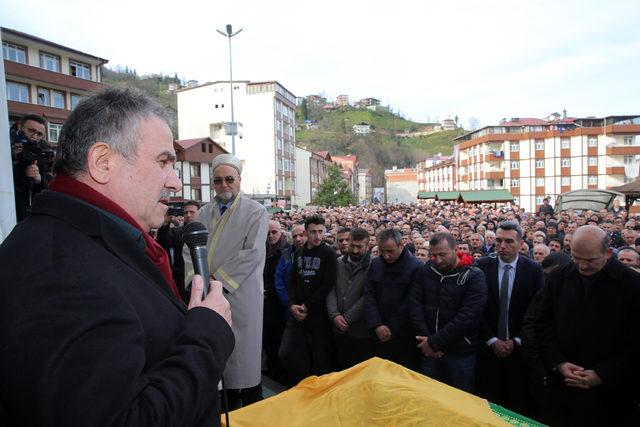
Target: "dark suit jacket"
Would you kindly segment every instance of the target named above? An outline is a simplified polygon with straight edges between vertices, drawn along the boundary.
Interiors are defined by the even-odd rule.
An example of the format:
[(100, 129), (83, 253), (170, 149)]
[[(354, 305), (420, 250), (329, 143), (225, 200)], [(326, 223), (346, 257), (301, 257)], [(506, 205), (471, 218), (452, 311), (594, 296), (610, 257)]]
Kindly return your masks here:
[(219, 425), (219, 407), (217, 385), (234, 344), (233, 332), (220, 315), (206, 308), (195, 308), (187, 312), (183, 303), (175, 299), (163, 277), (130, 231), (111, 216), (77, 199), (55, 192), (45, 192), (37, 197), (30, 217), (18, 225), (0, 247), (0, 421), (0, 425), (49, 426), (94, 426), (99, 425), (164, 426)]
[[(509, 334), (510, 338), (520, 337), (521, 326), (523, 318), (533, 298), (544, 283), (543, 269), (540, 265), (524, 257), (520, 256), (517, 261), (514, 282), (509, 307)], [(483, 343), (497, 335), (500, 307), (500, 302), (498, 280), (498, 257), (485, 257), (477, 260), (477, 265), (485, 274), (487, 286), (487, 302), (481, 324), (481, 348), (488, 348)]]

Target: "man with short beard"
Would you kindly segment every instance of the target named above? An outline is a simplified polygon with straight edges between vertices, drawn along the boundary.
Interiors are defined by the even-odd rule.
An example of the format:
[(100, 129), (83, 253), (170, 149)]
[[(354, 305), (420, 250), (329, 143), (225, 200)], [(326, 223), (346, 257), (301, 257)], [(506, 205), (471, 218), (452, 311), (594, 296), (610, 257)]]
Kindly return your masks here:
[(373, 356), (375, 352), (375, 342), (372, 334), (367, 326), (364, 314), (364, 285), (370, 262), (368, 247), (369, 233), (360, 227), (350, 230), (349, 247), (348, 251), (338, 259), (337, 267), (336, 284), (327, 297), (327, 308), (329, 317), (333, 323), (333, 332), (340, 369), (346, 369)]
[[(233, 312), (237, 319), (243, 319), (233, 323), (232, 327), (236, 340), (236, 346), (226, 365), (224, 376), (230, 410), (247, 405), (262, 399), (261, 377), (262, 331), (264, 291), (263, 290), (263, 271), (265, 259), (265, 239), (268, 227), (268, 215), (264, 206), (245, 196), (240, 190), (242, 165), (238, 158), (229, 154), (220, 154), (214, 158), (211, 166), (213, 187), (216, 193), (215, 199), (201, 208), (196, 219), (207, 227), (209, 234), (207, 249), (210, 274), (222, 283)], [(194, 273), (192, 262), (188, 247), (184, 248), (183, 255), (185, 262), (185, 284), (188, 286)]]
[(349, 244), (350, 228), (345, 227), (338, 229), (337, 236), (337, 255), (339, 256), (347, 254), (349, 249)]

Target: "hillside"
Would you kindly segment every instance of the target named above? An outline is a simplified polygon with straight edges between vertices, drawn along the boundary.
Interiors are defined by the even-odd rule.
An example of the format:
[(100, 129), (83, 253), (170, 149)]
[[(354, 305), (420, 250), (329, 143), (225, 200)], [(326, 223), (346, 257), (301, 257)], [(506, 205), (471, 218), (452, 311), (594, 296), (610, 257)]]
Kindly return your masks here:
[[(397, 137), (398, 133), (419, 131), (431, 125), (410, 121), (389, 112), (375, 112), (370, 110), (350, 108), (325, 112), (317, 110), (312, 112), (307, 111), (307, 117), (317, 122), (311, 130), (300, 126), (296, 134), (297, 144), (312, 151), (327, 150), (336, 155), (353, 154), (357, 155), (361, 168), (371, 168), (374, 186), (382, 186), (384, 182), (384, 169), (389, 169), (393, 166), (404, 167), (414, 167), (418, 161), (438, 153), (450, 156), (453, 146), (452, 139), (464, 133), (463, 129), (435, 132), (424, 136), (405, 138)], [(352, 130), (352, 125), (366, 123), (374, 126), (374, 132), (368, 135), (355, 135)], [(302, 107), (298, 107), (296, 118), (297, 124), (304, 123), (304, 112)]]

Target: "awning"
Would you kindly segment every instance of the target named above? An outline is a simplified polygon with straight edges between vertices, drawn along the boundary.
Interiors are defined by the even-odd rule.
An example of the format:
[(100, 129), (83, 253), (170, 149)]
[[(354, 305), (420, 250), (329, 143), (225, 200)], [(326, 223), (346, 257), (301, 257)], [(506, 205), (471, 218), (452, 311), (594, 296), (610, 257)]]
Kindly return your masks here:
[(556, 202), (555, 210), (556, 212), (569, 209), (580, 210), (592, 210), (597, 211), (601, 209), (607, 209), (611, 207), (615, 198), (624, 195), (616, 191), (592, 189), (586, 189), (584, 190), (577, 190), (564, 193), (559, 196)]
[(436, 194), (437, 193), (433, 191), (427, 192), (423, 191), (418, 193), (418, 199), (434, 199)]
[(270, 214), (279, 213), (283, 212), (283, 209), (278, 207), (267, 207), (267, 212)]
[(440, 192), (436, 192), (435, 198), (436, 200), (445, 201), (454, 201), (458, 199), (460, 195), (460, 192), (456, 191), (438, 191)]
[(488, 190), (468, 191), (464, 191), (460, 193), (463, 202), (468, 203), (480, 203), (484, 202), (488, 203), (503, 202), (512, 202), (514, 198), (508, 189), (497, 189), (495, 190)]

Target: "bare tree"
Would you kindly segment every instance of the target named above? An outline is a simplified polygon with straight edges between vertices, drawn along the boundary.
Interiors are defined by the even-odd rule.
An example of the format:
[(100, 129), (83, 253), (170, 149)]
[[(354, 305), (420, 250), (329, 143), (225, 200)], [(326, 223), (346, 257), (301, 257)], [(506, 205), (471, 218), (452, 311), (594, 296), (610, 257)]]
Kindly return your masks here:
[(480, 127), (480, 120), (476, 117), (470, 117), (469, 120), (469, 129), (473, 131), (479, 129)]

